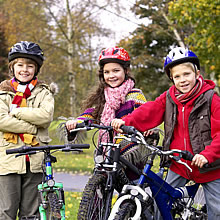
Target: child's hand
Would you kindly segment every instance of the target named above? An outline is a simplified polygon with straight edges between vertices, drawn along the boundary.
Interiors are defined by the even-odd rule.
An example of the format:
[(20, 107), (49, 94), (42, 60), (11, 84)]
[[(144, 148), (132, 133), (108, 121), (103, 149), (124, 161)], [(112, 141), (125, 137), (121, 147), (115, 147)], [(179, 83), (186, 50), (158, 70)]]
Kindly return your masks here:
[(143, 134), (146, 138), (149, 134), (150, 135), (154, 134), (154, 130), (152, 129), (153, 130), (148, 130), (143, 133)]
[(66, 122), (66, 128), (69, 130), (75, 129), (75, 128), (77, 124), (77, 120), (73, 119), (75, 120), (70, 120)]
[(194, 165), (199, 167), (202, 168), (204, 164), (208, 163), (208, 161), (203, 155), (197, 154), (193, 157), (191, 165)]
[(111, 123), (111, 125), (115, 131), (120, 132), (118, 133), (123, 133), (123, 131), (119, 128), (123, 125), (125, 125), (125, 122), (123, 120), (119, 119), (113, 119)]

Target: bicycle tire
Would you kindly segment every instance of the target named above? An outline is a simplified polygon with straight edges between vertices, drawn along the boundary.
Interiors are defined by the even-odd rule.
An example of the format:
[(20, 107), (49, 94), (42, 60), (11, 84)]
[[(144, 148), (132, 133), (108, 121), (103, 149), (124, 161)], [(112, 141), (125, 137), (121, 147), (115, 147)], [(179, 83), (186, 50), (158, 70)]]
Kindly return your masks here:
[[(93, 174), (93, 175), (88, 181), (83, 191), (83, 193), (81, 201), (79, 206), (77, 219), (80, 220), (104, 220), (104, 214), (106, 210), (107, 214), (108, 215), (109, 215), (111, 210), (111, 207), (109, 206), (107, 211), (105, 205), (107, 200), (112, 200), (112, 198), (113, 192), (110, 192), (109, 196), (108, 193), (105, 189), (106, 184), (107, 180), (107, 177), (101, 174)], [(111, 201), (109, 201), (110, 203), (111, 205)]]
[(48, 196), (48, 201), (49, 205), (46, 212), (47, 220), (61, 220), (60, 209), (58, 202), (57, 194), (54, 192), (50, 192), (49, 194), (48, 192), (47, 198)]
[[(127, 220), (134, 216), (136, 212), (136, 205), (134, 201), (134, 200), (128, 199), (129, 200), (125, 200), (120, 206), (119, 209), (114, 218), (114, 220)], [(149, 206), (143, 203), (142, 202), (142, 207), (141, 220), (150, 220), (154, 218)]]
[(117, 213), (116, 214), (114, 219), (117, 220), (127, 220), (131, 218), (129, 217), (133, 217), (136, 211), (136, 207), (135, 203), (131, 200), (127, 200), (123, 202), (120, 207)]

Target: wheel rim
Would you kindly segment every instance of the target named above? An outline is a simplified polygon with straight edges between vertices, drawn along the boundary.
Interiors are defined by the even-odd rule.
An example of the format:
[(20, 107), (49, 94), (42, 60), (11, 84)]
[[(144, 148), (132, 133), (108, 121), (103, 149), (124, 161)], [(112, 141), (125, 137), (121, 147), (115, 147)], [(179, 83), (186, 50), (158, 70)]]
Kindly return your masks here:
[(89, 203), (91, 204), (89, 208), (88, 215), (88, 219), (92, 220), (101, 219), (103, 218), (103, 214), (104, 210), (103, 209), (104, 205), (104, 201), (105, 195), (103, 189), (103, 188), (100, 184), (99, 186), (94, 192), (93, 202)]

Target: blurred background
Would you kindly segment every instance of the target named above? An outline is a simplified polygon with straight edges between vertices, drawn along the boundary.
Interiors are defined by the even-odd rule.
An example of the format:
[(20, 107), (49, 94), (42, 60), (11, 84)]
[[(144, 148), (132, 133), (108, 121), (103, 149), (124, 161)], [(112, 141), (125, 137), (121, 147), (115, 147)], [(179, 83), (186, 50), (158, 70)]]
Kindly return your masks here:
[[(163, 68), (164, 59), (170, 49), (176, 46), (183, 46), (188, 47), (196, 53), (201, 63), (201, 71), (204, 77), (215, 81), (218, 93), (220, 82), (220, 8), (219, 0), (140, 0), (21, 0), (0, 0), (0, 81), (8, 78), (7, 55), (11, 46), (19, 41), (32, 41), (38, 43), (44, 51), (46, 58), (38, 78), (49, 84), (54, 81), (59, 87), (59, 92), (55, 98), (55, 109), (54, 120), (50, 127), (50, 135), (53, 140), (50, 144), (56, 144), (60, 142), (56, 130), (59, 123), (58, 117), (75, 117), (79, 115), (81, 101), (85, 98), (92, 87), (97, 84), (98, 56), (102, 49), (114, 45), (123, 47), (130, 53), (132, 65), (132, 72), (136, 79), (136, 86), (144, 91), (147, 100), (153, 100), (171, 86), (170, 81), (164, 73)], [(65, 188), (68, 182), (72, 182), (74, 188), (76, 181), (71, 180), (73, 173), (79, 182), (81, 176), (88, 178), (94, 167), (93, 156), (94, 146), (91, 144), (91, 148), (79, 154), (65, 154), (57, 152), (56, 156), (58, 161), (54, 166), (56, 172), (61, 172)], [(65, 194), (66, 202), (66, 213), (67, 219), (76, 219), (79, 204), (81, 197), (81, 192), (73, 192), (67, 190)], [(85, 143), (90, 143), (92, 132), (85, 137)], [(156, 169), (159, 164), (155, 164)]]
[(44, 51), (46, 59), (39, 77), (48, 83), (55, 82), (59, 87), (59, 92), (56, 96), (56, 102), (54, 119), (60, 116), (69, 117), (76, 117), (80, 112), (80, 102), (86, 97), (89, 90), (97, 83), (98, 55), (103, 48), (116, 45), (124, 47), (130, 53), (132, 64), (132, 72), (136, 79), (136, 86), (143, 90), (147, 99), (152, 100), (169, 87), (170, 83), (163, 71), (164, 58), (173, 46), (183, 46), (188, 47), (195, 52), (200, 59), (204, 77), (214, 80), (216, 84), (220, 86), (220, 43), (220, 7), (219, 0), (193, 0), (189, 1), (181, 0), (176, 1), (162, 0), (87, 0), (80, 1), (75, 0), (0, 0), (0, 81), (8, 78), (7, 62), (7, 55), (11, 46), (18, 41), (33, 41), (39, 44)]

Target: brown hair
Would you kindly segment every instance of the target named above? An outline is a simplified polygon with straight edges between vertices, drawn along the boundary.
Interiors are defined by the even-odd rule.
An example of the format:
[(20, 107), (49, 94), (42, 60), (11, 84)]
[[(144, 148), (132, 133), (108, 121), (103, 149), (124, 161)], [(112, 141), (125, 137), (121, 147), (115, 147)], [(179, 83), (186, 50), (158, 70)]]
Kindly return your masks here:
[[(87, 108), (94, 108), (92, 115), (98, 122), (100, 120), (101, 116), (104, 107), (105, 101), (106, 103), (104, 92), (105, 87), (108, 86), (105, 82), (104, 79), (104, 72), (103, 74), (104, 65), (101, 65), (98, 73), (99, 81), (99, 82), (98, 86), (94, 87), (87, 98), (82, 102), (82, 108), (84, 112)], [(129, 78), (133, 80), (135, 83), (135, 79), (131, 76), (130, 72), (130, 68), (126, 65), (120, 64), (124, 70), (125, 72), (125, 80), (129, 79)]]
[(10, 62), (9, 62), (8, 66), (9, 70), (9, 75), (12, 77), (14, 77), (14, 69), (13, 69), (15, 64), (17, 63), (19, 59), (21, 60), (21, 59), (27, 64), (34, 64), (35, 66), (35, 72), (37, 72), (38, 68), (38, 66), (36, 62), (34, 60), (26, 58), (15, 58), (17, 59), (15, 59)]

